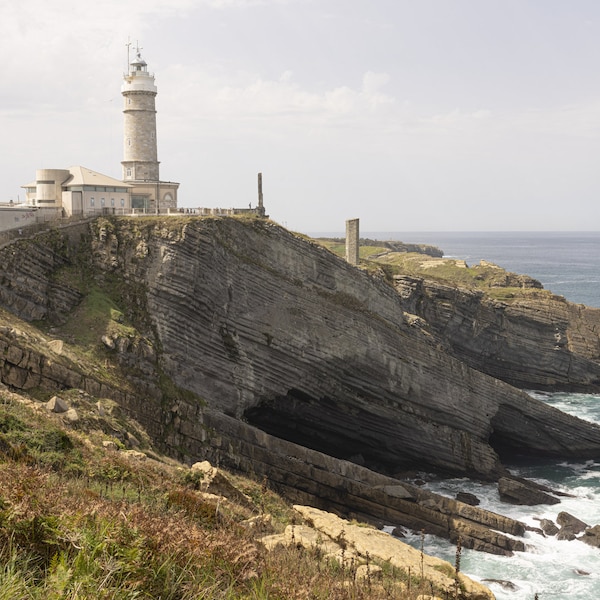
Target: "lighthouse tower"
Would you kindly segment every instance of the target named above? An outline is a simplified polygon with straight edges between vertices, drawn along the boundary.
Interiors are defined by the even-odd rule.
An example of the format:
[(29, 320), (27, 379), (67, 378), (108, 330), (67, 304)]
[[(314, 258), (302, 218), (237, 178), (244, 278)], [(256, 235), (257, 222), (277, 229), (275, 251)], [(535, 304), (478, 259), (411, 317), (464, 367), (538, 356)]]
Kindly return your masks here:
[(166, 212), (171, 208), (176, 208), (178, 183), (160, 181), (157, 147), (155, 98), (157, 94), (154, 75), (148, 72), (147, 64), (142, 57), (138, 47), (135, 57), (129, 64), (128, 73), (124, 75), (121, 91), (124, 101), (124, 145), (122, 166), (123, 172), (123, 181), (133, 185), (132, 194), (132, 207), (149, 212)]

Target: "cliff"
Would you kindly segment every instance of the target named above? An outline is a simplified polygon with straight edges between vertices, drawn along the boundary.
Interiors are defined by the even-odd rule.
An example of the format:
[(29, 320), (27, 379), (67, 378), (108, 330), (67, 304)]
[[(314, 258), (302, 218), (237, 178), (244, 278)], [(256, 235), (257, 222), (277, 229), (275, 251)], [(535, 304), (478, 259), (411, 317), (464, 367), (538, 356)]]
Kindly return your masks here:
[(421, 277), (398, 275), (394, 280), (395, 287), (402, 298), (404, 310), (420, 317), (426, 329), (442, 343), (446, 351), (475, 368), (518, 387), (526, 389), (579, 391), (591, 393), (600, 391), (600, 310), (568, 302), (563, 298), (549, 293), (539, 294), (533, 293), (506, 299), (496, 299), (480, 290), (475, 290)]
[[(429, 524), (438, 534), (453, 537), (489, 517), (472, 511), (466, 519), (462, 503), (445, 504), (406, 486), (399, 492), (392, 477), (411, 469), (426, 469), (492, 480), (506, 474), (497, 452), (568, 458), (599, 458), (600, 428), (551, 408), (484, 371), (461, 326), (462, 314), (477, 314), (478, 323), (507, 323), (506, 310), (497, 313), (480, 298), (452, 288), (452, 302), (442, 300), (443, 285), (396, 279), (396, 288), (383, 278), (350, 266), (323, 247), (266, 221), (226, 219), (144, 219), (106, 220), (21, 241), (0, 250), (1, 299), (3, 306), (24, 320), (43, 323), (46, 338), (8, 328), (0, 331), (3, 353), (0, 376), (4, 382), (28, 390), (40, 385), (79, 387), (117, 398), (169, 452), (190, 461), (205, 457), (267, 477), (303, 502), (316, 498), (322, 505), (384, 521)], [(547, 345), (528, 341), (542, 339), (533, 311), (523, 306), (510, 327), (515, 333), (505, 345), (517, 344), (533, 366), (519, 365), (521, 373), (544, 371), (547, 382), (569, 379), (583, 388), (596, 385), (598, 368), (592, 351), (598, 340), (584, 310), (564, 305), (571, 321), (571, 343), (549, 353), (557, 358), (546, 366)], [(515, 545), (483, 531), (469, 538), (472, 546), (511, 553)], [(96, 321), (83, 311), (98, 290), (112, 300)], [(507, 523), (497, 528), (513, 534), (517, 525)], [(53, 339), (65, 345), (58, 354), (52, 346)], [(490, 312), (485, 322), (477, 302)], [(89, 354), (75, 351), (85, 344)]]

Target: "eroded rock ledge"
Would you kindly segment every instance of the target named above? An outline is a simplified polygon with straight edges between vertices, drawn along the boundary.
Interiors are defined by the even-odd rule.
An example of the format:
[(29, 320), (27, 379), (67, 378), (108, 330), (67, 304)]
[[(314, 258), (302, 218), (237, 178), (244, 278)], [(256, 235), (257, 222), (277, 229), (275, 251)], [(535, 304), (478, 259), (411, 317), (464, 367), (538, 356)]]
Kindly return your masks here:
[(527, 527), (521, 522), (429, 492), (416, 486), (380, 474), (350, 462), (338, 460), (326, 455), (271, 436), (238, 420), (216, 412), (206, 411), (202, 421), (209, 431), (218, 432), (205, 452), (213, 463), (222, 464), (231, 469), (267, 477), (270, 485), (295, 502), (313, 506), (378, 525), (400, 525), (415, 531), (424, 531), (456, 542), (460, 536), (462, 546), (495, 554), (508, 555), (525, 549), (524, 542), (511, 536), (523, 536)]
[[(310, 549), (322, 547), (325, 553), (340, 562), (361, 561), (376, 559), (388, 562), (393, 566), (407, 570), (429, 582), (447, 596), (455, 592), (457, 578), (464, 595), (473, 600), (494, 600), (494, 595), (487, 587), (455, 571), (454, 566), (446, 561), (428, 556), (380, 531), (358, 526), (336, 516), (311, 507), (298, 505), (293, 507), (310, 526), (302, 526), (289, 525), (284, 535), (275, 536), (265, 539), (264, 543), (269, 545), (299, 543)], [(369, 576), (369, 565), (363, 570), (364, 576)]]

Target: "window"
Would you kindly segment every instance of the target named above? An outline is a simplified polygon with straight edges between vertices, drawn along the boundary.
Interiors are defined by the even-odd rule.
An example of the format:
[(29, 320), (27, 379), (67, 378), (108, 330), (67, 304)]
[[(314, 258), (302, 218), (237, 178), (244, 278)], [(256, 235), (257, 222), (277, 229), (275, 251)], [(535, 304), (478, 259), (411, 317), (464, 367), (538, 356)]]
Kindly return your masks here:
[(126, 176), (127, 178), (131, 178), (132, 176), (132, 168), (130, 167), (129, 166), (126, 170)]
[(120, 201), (121, 207), (124, 207), (125, 205), (125, 199), (123, 198), (122, 197)]
[(105, 198), (101, 198), (101, 206), (104, 207), (105, 205)]
[(90, 206), (93, 207), (95, 206), (95, 199), (96, 198), (92, 197), (90, 199)]

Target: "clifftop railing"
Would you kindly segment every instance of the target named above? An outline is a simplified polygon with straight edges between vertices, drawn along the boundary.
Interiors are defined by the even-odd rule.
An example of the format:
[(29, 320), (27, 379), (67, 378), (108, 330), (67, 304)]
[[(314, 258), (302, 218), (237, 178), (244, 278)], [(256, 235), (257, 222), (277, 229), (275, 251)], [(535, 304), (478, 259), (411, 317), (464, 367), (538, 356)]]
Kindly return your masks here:
[(0, 249), (18, 239), (29, 238), (51, 229), (59, 229), (90, 221), (100, 216), (127, 216), (131, 217), (178, 216), (237, 216), (241, 215), (258, 216), (264, 216), (258, 207), (238, 208), (171, 208), (164, 212), (157, 213), (153, 210), (133, 208), (129, 209), (117, 207), (104, 207), (87, 213), (83, 215), (75, 215), (68, 217), (57, 216), (58, 213), (41, 213), (37, 215), (35, 223), (27, 224), (8, 230), (0, 231)]

